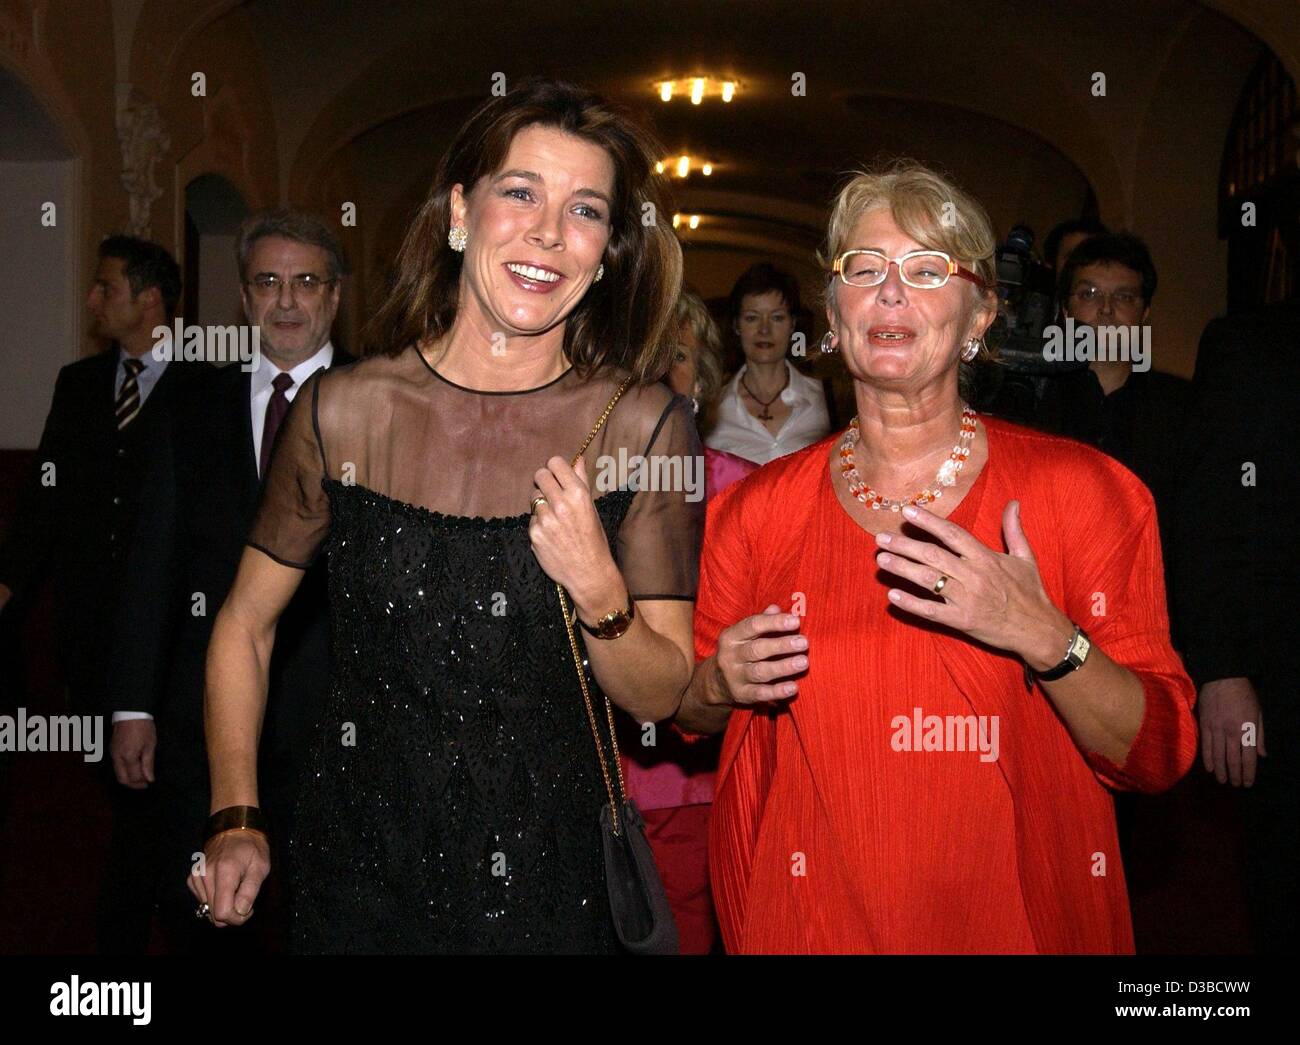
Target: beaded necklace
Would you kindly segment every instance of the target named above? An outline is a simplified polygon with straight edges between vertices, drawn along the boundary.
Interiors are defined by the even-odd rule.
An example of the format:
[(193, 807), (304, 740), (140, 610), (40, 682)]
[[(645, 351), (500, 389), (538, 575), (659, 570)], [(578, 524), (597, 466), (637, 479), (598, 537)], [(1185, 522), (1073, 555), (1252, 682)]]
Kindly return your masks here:
[(855, 416), (848, 428), (840, 447), (841, 470), (846, 480), (850, 494), (874, 510), (888, 509), (897, 512), (907, 505), (925, 505), (941, 497), (942, 488), (955, 485), (959, 472), (970, 455), (970, 450), (976, 431), (977, 412), (963, 404), (959, 439), (957, 444), (937, 471), (934, 487), (925, 489), (907, 499), (895, 500), (881, 496), (863, 481), (854, 464), (854, 446), (860, 438), (859, 419)]

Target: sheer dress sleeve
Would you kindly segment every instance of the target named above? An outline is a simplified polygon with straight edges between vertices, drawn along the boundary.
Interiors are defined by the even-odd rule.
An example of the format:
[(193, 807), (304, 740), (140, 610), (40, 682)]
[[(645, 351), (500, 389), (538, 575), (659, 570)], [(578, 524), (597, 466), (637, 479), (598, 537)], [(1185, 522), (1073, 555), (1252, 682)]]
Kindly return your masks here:
[(319, 384), (322, 371), (317, 371), (303, 385), (293, 400), (277, 435), (254, 520), (246, 542), (282, 565), (303, 569), (311, 565), (328, 532), (330, 524), (330, 507), (322, 482), (326, 472), (325, 456), (319, 428)]
[(657, 599), (695, 600), (703, 522), (705, 463), (689, 400), (675, 394), (662, 410), (641, 454), (646, 460), (637, 489), (617, 538), (615, 555), (631, 597), (641, 601)]

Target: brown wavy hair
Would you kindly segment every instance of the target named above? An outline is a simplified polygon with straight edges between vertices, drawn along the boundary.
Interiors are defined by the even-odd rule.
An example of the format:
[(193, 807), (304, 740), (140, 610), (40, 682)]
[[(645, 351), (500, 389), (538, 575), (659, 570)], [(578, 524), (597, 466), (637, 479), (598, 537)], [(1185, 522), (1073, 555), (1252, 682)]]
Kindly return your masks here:
[(629, 370), (641, 384), (659, 380), (671, 366), (676, 339), (674, 312), (682, 281), (682, 254), (667, 216), (666, 180), (654, 171), (664, 149), (624, 111), (592, 92), (567, 82), (533, 77), (479, 107), (468, 119), (439, 163), (430, 191), (406, 234), (396, 260), (391, 288), (363, 334), (363, 353), (397, 355), (416, 342), (439, 338), (449, 330), (457, 312), (462, 255), (447, 247), (452, 186), (462, 184), (467, 195), (483, 178), (499, 171), (516, 133), (530, 126), (552, 127), (603, 147), (613, 160), (614, 178), (610, 241), (603, 256), (604, 278), (593, 285), (565, 319), (564, 354), (582, 377), (611, 364)]

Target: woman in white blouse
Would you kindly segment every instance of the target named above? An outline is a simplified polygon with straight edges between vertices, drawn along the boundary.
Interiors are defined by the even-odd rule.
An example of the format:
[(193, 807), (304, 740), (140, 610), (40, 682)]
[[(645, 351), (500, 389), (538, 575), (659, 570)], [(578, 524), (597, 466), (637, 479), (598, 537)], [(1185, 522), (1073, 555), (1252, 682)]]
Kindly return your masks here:
[(831, 427), (822, 383), (800, 373), (787, 359), (799, 300), (796, 280), (765, 262), (751, 267), (739, 278), (731, 294), (732, 326), (738, 336), (746, 362), (725, 387), (716, 411), (716, 423), (705, 439), (705, 444), (761, 464), (805, 447), (827, 435)]

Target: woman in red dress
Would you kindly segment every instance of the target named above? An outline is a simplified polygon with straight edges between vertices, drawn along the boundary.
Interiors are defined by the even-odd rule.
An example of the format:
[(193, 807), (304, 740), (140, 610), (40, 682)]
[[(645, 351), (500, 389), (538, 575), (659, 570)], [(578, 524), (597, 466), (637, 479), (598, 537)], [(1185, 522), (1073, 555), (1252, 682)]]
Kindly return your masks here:
[(676, 720), (683, 729), (726, 733), (716, 787), (709, 856), (718, 918), (729, 952), (1013, 953), (1132, 952), (1132, 931), (1109, 788), (1160, 791), (1184, 775), (1194, 757), (1193, 688), (1170, 644), (1153, 498), (1119, 463), (1080, 444), (974, 414), (961, 402), (961, 368), (984, 351), (982, 337), (995, 316), (993, 232), (980, 204), (931, 171), (909, 164), (854, 178), (837, 199), (828, 235), (830, 334), (854, 379), (858, 415), (850, 428), (770, 464), (715, 499), (709, 507), (695, 620), (697, 668)]

